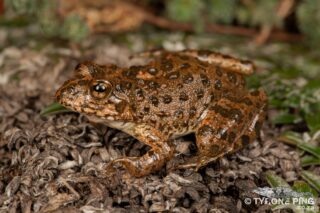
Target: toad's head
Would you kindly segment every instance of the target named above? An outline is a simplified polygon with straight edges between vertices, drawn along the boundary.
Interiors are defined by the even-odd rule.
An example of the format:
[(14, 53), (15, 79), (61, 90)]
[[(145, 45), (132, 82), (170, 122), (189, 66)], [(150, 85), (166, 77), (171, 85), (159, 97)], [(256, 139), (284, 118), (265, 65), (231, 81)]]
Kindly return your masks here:
[(129, 118), (130, 114), (127, 97), (124, 93), (120, 93), (115, 87), (118, 83), (117, 73), (118, 67), (114, 65), (100, 66), (91, 62), (86, 62), (78, 65), (75, 69), (75, 77), (65, 82), (57, 91), (55, 97), (58, 102), (67, 108), (84, 114), (97, 121), (114, 120), (119, 120)]

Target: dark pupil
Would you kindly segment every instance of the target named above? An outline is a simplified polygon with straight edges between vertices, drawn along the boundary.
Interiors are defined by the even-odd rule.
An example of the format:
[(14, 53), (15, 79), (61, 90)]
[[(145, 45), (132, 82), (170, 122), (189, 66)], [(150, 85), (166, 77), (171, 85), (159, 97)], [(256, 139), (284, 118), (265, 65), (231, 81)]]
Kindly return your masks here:
[(94, 91), (99, 92), (97, 93), (102, 93), (106, 91), (106, 87), (102, 84), (98, 84), (94, 86)]

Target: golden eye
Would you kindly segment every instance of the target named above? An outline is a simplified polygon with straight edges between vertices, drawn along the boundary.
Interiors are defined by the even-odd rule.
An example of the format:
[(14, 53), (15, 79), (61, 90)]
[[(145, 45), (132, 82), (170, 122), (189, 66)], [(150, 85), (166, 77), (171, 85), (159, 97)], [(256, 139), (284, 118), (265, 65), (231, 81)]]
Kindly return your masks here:
[(91, 95), (96, 98), (100, 99), (105, 98), (111, 93), (112, 86), (109, 82), (103, 81), (96, 81), (92, 84), (91, 89)]

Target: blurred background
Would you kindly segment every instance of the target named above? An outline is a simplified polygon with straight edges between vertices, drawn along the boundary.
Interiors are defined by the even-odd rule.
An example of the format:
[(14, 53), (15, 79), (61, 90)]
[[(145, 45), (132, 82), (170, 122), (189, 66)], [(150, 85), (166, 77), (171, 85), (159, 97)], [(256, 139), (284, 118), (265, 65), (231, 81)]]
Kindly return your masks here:
[[(82, 208), (86, 210), (135, 211), (147, 211), (206, 212), (213, 209), (230, 212), (256, 212), (274, 209), (285, 212), (299, 212), (299, 206), (245, 205), (244, 198), (258, 196), (248, 192), (260, 186), (284, 186), (300, 192), (310, 192), (309, 197), (317, 198), (320, 191), (320, 59), (320, 1), (314, 0), (98, 0), (0, 0), (0, 195), (0, 212), (12, 209), (16, 212), (72, 210), (76, 211)], [(81, 61), (92, 60), (101, 64), (113, 63), (122, 66), (130, 66), (129, 56), (138, 52), (159, 48), (174, 51), (190, 48), (211, 50), (254, 61), (257, 68), (254, 75), (247, 77), (248, 88), (263, 88), (267, 91), (269, 99), (268, 117), (262, 133), (262, 142), (256, 142), (238, 154), (223, 158), (216, 163), (194, 174), (180, 171), (173, 174), (161, 172), (143, 180), (138, 179), (110, 182), (92, 179), (99, 170), (98, 165), (123, 155), (136, 156), (145, 151), (145, 147), (125, 134), (115, 131), (102, 132), (76, 113), (61, 113), (64, 109), (55, 103), (53, 96), (57, 88), (66, 80), (72, 76), (74, 67)], [(193, 151), (187, 147), (195, 141), (187, 138), (179, 151), (187, 155)], [(308, 212), (317, 212), (319, 202), (304, 207), (314, 207)], [(116, 143), (114, 147), (109, 145), (110, 140)], [(97, 200), (90, 204), (90, 198)], [(160, 186), (155, 190), (154, 185)]]
[[(53, 1), (47, 0), (2, 0), (1, 13), (5, 15), (2, 21), (3, 25), (17, 24), (25, 26), (32, 23), (37, 25), (47, 37), (58, 37), (78, 41), (93, 33), (104, 32), (117, 33), (149, 29), (153, 26), (167, 30), (200, 33), (212, 33), (227, 34), (251, 37), (258, 44), (262, 44), (270, 39), (279, 41), (296, 42), (304, 40), (315, 43), (319, 42), (320, 26), (318, 14), (320, 2), (311, 0), (272, 0), (268, 1), (258, 0), (203, 0), (199, 1), (189, 0), (144, 0), (120, 1), (98, 0), (94, 1), (84, 0), (80, 1), (72, 0), (67, 1), (57, 0)], [(152, 25), (147, 27), (143, 24), (148, 23)]]

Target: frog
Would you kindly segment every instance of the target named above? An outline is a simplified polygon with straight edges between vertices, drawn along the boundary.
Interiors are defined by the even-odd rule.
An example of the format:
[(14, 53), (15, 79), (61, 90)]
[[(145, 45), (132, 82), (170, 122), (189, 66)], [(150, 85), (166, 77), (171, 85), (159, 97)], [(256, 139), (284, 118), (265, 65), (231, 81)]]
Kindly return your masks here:
[(261, 127), (266, 118), (267, 96), (263, 89), (250, 90), (246, 88), (245, 78), (254, 72), (255, 66), (252, 61), (239, 59), (228, 55), (208, 50), (199, 50), (188, 49), (179, 51), (157, 50), (136, 54), (148, 60), (144, 65), (134, 65), (123, 68), (113, 64), (100, 65), (90, 61), (86, 61), (77, 65), (74, 71), (74, 77), (68, 80), (57, 90), (55, 95), (57, 102), (69, 109), (86, 115), (90, 121), (103, 124), (107, 126), (125, 132), (151, 148), (144, 155), (135, 157), (122, 157), (112, 160), (105, 168), (106, 173), (111, 174), (121, 165), (131, 175), (137, 177), (148, 175), (159, 170), (170, 160), (174, 157), (176, 145), (172, 142), (177, 138), (190, 134), (195, 134), (197, 153), (177, 168), (193, 168), (197, 170), (226, 155), (230, 154), (251, 143), (260, 136)]

